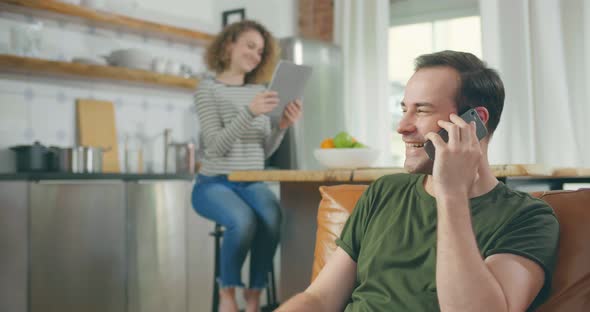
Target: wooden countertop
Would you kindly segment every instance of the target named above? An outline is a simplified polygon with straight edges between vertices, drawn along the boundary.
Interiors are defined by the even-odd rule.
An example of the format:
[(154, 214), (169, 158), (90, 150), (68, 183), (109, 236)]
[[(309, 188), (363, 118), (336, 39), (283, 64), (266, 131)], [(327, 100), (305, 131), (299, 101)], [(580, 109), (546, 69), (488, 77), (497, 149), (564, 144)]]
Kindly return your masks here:
[[(362, 169), (307, 170), (271, 170), (249, 171), (236, 171), (231, 173), (228, 177), (229, 180), (236, 181), (268, 181), (291, 182), (371, 182), (385, 175), (405, 172), (404, 168), (364, 168)], [(552, 168), (541, 165), (533, 165), (511, 164), (509, 165), (495, 165), (491, 166), (494, 173), (497, 177), (563, 177), (590, 176), (590, 169), (586, 168)]]
[(228, 179), (234, 181), (269, 181), (292, 182), (350, 182), (351, 180), (353, 170), (345, 169), (339, 169), (337, 170), (271, 170), (249, 171), (236, 171), (229, 174)]

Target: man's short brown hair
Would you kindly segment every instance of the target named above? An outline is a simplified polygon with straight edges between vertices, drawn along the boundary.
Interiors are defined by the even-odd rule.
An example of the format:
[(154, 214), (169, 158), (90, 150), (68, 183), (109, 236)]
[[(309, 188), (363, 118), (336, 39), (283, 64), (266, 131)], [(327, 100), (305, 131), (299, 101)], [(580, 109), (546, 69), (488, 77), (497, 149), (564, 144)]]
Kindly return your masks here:
[(498, 74), (495, 70), (488, 67), (484, 62), (474, 55), (470, 53), (446, 50), (444, 51), (419, 56), (415, 62), (415, 71), (424, 68), (443, 66), (447, 66), (457, 70), (460, 76), (461, 82), (459, 89), (456, 95), (456, 100), (458, 112), (461, 113), (473, 107), (482, 106), (488, 110), (489, 114), (489, 119), (487, 123), (487, 129), (490, 134), (494, 132), (498, 125), (504, 104), (505, 94), (503, 83)]

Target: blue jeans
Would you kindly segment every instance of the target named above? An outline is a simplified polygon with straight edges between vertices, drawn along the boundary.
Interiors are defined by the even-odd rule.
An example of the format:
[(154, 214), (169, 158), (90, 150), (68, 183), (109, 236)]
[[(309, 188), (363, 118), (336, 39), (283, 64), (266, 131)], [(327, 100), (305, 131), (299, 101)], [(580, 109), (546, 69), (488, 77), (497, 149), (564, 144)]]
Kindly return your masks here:
[(241, 278), (241, 269), (247, 254), (250, 250), (250, 288), (261, 289), (266, 287), (268, 273), (271, 269), (273, 256), (279, 241), (281, 214), (280, 206), (277, 198), (263, 182), (229, 182), (226, 175), (212, 176), (198, 175), (192, 194), (192, 203), (196, 212), (200, 215), (222, 225), (225, 229), (220, 256), (220, 276), (217, 280), (221, 287), (244, 287)]

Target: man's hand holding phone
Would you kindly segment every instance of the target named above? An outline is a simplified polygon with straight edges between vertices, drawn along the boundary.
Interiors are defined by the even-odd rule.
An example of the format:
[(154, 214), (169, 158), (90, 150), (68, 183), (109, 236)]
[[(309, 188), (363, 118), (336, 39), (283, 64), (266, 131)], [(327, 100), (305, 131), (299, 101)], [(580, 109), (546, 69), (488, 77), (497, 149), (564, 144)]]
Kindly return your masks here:
[[(450, 121), (439, 120), (438, 125), (443, 129), (439, 134), (431, 132), (425, 136), (429, 141), (432, 146), (435, 153), (433, 169), (433, 180), (437, 194), (456, 194), (460, 196), (467, 195), (471, 186), (477, 175), (477, 168), (480, 162), (482, 156), (482, 152), (479, 141), (485, 134), (482, 137), (482, 131), (478, 130), (477, 121), (473, 120), (468, 122), (463, 118), (455, 114), (450, 114)], [(471, 111), (477, 114), (473, 109), (466, 113), (472, 115)], [(448, 138), (448, 143), (444, 138)], [(485, 127), (482, 122), (481, 126)]]

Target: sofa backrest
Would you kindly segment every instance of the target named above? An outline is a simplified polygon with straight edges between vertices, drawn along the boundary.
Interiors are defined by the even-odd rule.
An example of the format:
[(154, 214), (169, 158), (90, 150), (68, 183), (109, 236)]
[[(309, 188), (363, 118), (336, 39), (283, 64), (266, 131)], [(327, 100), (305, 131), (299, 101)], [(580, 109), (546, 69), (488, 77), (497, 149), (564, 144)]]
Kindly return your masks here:
[[(540, 198), (548, 203), (554, 209), (560, 224), (560, 233), (558, 257), (552, 283), (551, 297), (537, 310), (542, 312), (555, 311), (590, 311), (590, 189), (573, 191), (555, 191), (532, 193), (532, 195)], [(323, 186), (319, 188), (322, 198), (318, 211), (317, 219), (318, 223), (312, 273), (312, 282), (336, 248), (335, 239), (339, 236), (346, 221), (363, 192), (367, 189), (368, 185), (350, 185)]]

